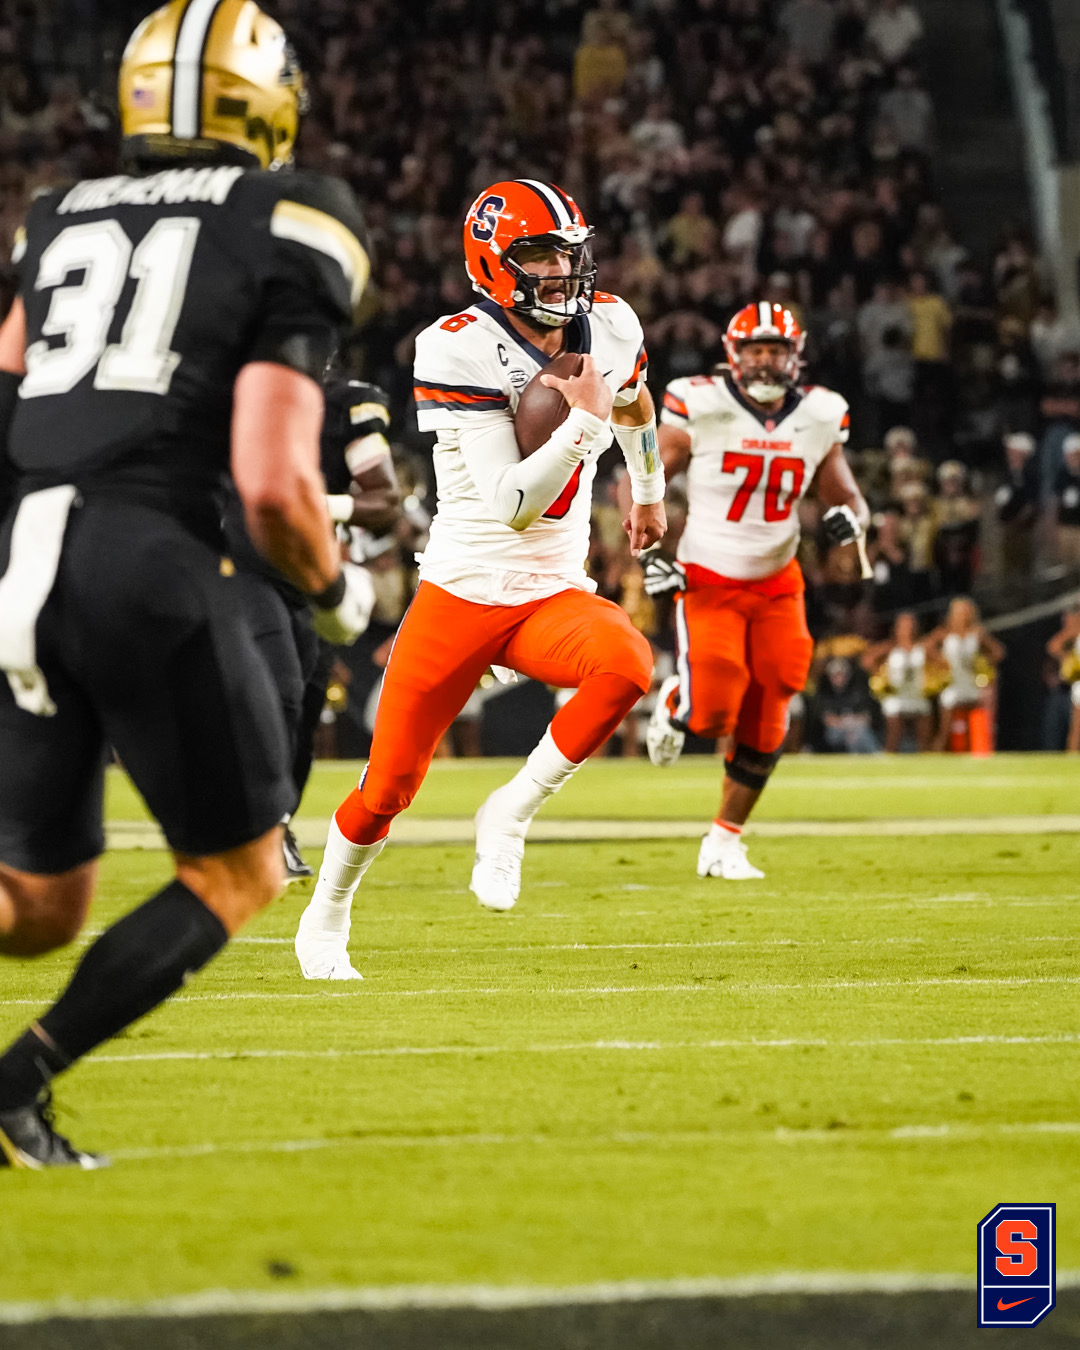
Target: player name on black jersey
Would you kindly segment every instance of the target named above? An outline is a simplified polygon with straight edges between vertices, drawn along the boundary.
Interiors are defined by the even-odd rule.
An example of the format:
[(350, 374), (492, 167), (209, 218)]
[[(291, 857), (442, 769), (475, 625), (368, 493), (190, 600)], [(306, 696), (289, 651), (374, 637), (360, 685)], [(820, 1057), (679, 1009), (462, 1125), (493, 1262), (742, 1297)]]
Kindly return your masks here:
[(123, 205), (139, 205), (152, 206), (161, 203), (172, 205), (194, 202), (222, 205), (244, 169), (234, 166), (172, 169), (145, 177), (118, 176), (105, 179), (81, 182), (69, 191), (57, 207), (58, 214), (97, 210)]
[(35, 482), (70, 482), (84, 489), (105, 485), (166, 503), (201, 498), (227, 481), (233, 386), (242, 366), (251, 361), (283, 363), (318, 378), (349, 326), (369, 272), (364, 227), (352, 194), (343, 182), (319, 175), (248, 170), (232, 165), (174, 169), (81, 182), (36, 199), (15, 255), (26, 318), (26, 367), (8, 444), (16, 472)]

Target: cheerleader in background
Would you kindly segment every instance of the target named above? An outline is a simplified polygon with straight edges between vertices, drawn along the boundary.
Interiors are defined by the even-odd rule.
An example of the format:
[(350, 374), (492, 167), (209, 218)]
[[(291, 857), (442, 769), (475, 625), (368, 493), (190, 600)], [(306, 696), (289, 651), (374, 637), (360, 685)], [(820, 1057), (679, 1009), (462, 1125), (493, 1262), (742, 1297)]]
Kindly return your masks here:
[(1072, 607), (1062, 615), (1062, 628), (1047, 642), (1046, 651), (1058, 664), (1062, 682), (1070, 686), (1071, 714), (1066, 749), (1073, 753), (1080, 751), (1080, 607)]
[(1005, 656), (1005, 648), (982, 625), (977, 605), (968, 597), (957, 597), (951, 601), (944, 624), (933, 631), (924, 642), (928, 660), (941, 659), (949, 666), (950, 682), (941, 692), (939, 725), (934, 749), (940, 752), (959, 741), (969, 738), (987, 751), (991, 748), (993, 693), (997, 666)]
[(919, 641), (917, 619), (913, 613), (904, 611), (896, 616), (891, 637), (868, 648), (862, 658), (863, 667), (871, 675), (870, 690), (880, 699), (885, 721), (885, 753), (897, 753), (904, 733), (909, 730), (914, 734), (918, 751), (923, 752), (929, 749), (932, 734), (931, 703), (925, 692), (927, 657), (923, 643)]

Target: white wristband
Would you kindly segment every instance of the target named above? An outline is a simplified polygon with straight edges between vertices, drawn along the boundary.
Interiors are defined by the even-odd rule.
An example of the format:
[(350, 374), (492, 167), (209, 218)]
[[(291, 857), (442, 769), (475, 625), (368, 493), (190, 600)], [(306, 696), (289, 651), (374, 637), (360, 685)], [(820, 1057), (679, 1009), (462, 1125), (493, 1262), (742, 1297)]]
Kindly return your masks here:
[(575, 457), (588, 458), (595, 449), (599, 454), (610, 445), (610, 426), (607, 420), (600, 418), (580, 407), (572, 407), (560, 429), (564, 434), (564, 442)]
[(655, 417), (647, 423), (634, 427), (629, 427), (613, 422), (612, 428), (625, 460), (632, 487), (632, 499), (636, 505), (649, 505), (663, 501), (665, 493), (665, 476), (658, 448)]
[(354, 500), (351, 495), (347, 494), (326, 494), (326, 501), (331, 521), (337, 524), (348, 523), (352, 516), (355, 504)]

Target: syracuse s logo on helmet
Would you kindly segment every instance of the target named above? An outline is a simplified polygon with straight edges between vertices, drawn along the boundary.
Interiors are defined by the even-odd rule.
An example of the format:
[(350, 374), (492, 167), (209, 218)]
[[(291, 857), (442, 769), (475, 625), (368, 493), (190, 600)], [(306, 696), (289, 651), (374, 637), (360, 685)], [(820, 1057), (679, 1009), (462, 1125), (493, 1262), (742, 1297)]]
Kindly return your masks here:
[(498, 226), (498, 218), (500, 213), (504, 211), (506, 204), (505, 199), (498, 195), (488, 195), (477, 206), (471, 228), (472, 236), (479, 241), (486, 242), (492, 238)]

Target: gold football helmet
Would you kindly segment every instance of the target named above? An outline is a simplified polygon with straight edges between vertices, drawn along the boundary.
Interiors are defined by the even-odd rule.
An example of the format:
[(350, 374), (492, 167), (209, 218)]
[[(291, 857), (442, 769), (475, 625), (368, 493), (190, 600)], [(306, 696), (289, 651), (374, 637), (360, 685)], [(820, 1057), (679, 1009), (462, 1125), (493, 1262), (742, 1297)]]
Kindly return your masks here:
[(303, 76), (281, 27), (251, 0), (172, 0), (143, 20), (129, 40), (123, 56), (119, 78), (121, 121), (127, 149), (136, 155), (167, 159), (220, 157), (224, 148), (228, 158), (276, 169), (290, 163), (300, 115), (307, 108)]

